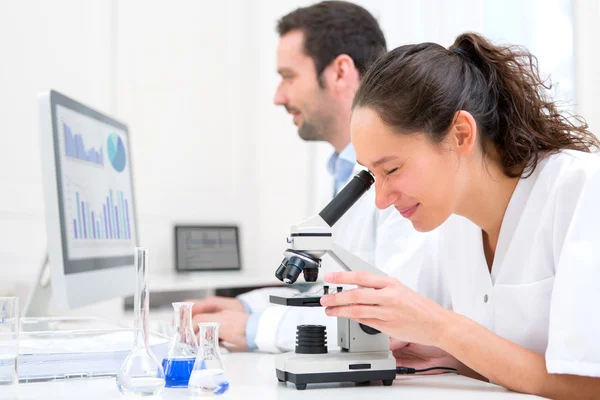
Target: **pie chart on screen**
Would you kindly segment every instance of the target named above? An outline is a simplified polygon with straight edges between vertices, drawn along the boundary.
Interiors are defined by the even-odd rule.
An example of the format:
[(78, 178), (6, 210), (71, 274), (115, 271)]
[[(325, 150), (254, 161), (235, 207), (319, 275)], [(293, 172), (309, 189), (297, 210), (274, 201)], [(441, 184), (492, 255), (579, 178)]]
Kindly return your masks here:
[(118, 172), (122, 172), (125, 168), (126, 163), (126, 159), (125, 148), (122, 140), (119, 135), (115, 133), (111, 133), (108, 138), (107, 145), (107, 152), (110, 162), (114, 169)]

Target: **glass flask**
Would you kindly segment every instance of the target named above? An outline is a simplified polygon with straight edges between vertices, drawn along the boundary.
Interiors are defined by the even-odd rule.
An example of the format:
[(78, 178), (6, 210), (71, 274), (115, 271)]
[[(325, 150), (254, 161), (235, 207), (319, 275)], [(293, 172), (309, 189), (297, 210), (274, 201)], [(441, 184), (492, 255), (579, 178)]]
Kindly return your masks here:
[(179, 387), (183, 388), (187, 387), (192, 372), (198, 349), (197, 343), (192, 324), (192, 302), (178, 302), (172, 303), (174, 310), (174, 321), (175, 327), (173, 335), (170, 341), (167, 356), (162, 363), (165, 373), (166, 387)]
[(226, 376), (218, 344), (218, 333), (219, 323), (199, 323), (199, 343), (197, 356), (189, 382), (189, 389), (192, 395), (220, 395), (225, 393), (229, 388), (229, 382)]
[(165, 384), (164, 370), (151, 350), (148, 341), (149, 299), (149, 292), (147, 284), (147, 275), (148, 253), (147, 249), (139, 247), (135, 249), (136, 283), (136, 290), (134, 296), (134, 341), (133, 348), (122, 365), (116, 377), (117, 387), (122, 394), (147, 395), (156, 395), (164, 388)]

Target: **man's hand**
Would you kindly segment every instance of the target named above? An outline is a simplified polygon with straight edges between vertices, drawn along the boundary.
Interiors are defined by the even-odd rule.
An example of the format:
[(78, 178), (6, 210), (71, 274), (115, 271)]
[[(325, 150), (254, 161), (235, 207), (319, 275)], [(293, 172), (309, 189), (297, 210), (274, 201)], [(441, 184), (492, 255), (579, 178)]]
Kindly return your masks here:
[(195, 332), (198, 333), (198, 323), (207, 322), (217, 322), (220, 324), (219, 331), (219, 339), (226, 342), (233, 344), (243, 349), (248, 348), (246, 339), (245, 330), (249, 315), (243, 312), (229, 310), (219, 311), (220, 312), (197, 314), (193, 316), (193, 324)]
[(194, 300), (189, 300), (195, 303), (192, 309), (192, 315), (208, 313), (214, 313), (227, 310), (231, 311), (244, 312), (244, 308), (242, 302), (239, 300), (234, 298), (215, 296), (211, 296), (204, 299)]

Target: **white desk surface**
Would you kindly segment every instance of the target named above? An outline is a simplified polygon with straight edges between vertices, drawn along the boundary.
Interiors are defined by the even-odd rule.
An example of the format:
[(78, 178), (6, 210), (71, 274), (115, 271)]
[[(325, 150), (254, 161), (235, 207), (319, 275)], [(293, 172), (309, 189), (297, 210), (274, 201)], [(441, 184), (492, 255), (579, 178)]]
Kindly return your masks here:
[[(234, 353), (223, 355), (227, 375), (230, 381), (230, 389), (221, 399), (308, 399), (325, 398), (329, 400), (345, 400), (370, 396), (379, 400), (394, 399), (458, 399), (462, 400), (475, 399), (510, 399), (525, 398), (532, 399), (541, 397), (520, 394), (508, 391), (501, 387), (454, 374), (398, 377), (392, 386), (386, 388), (379, 382), (374, 382), (367, 386), (357, 386), (351, 383), (309, 385), (305, 391), (299, 391), (291, 384), (278, 383), (275, 375), (273, 355), (257, 353)], [(119, 399), (124, 398), (117, 389), (114, 378), (64, 380), (45, 383), (18, 384), (14, 393), (10, 388), (0, 386), (0, 400), (14, 399), (22, 400), (37, 399), (73, 399), (82, 400)], [(191, 399), (186, 389), (165, 389), (157, 399)]]

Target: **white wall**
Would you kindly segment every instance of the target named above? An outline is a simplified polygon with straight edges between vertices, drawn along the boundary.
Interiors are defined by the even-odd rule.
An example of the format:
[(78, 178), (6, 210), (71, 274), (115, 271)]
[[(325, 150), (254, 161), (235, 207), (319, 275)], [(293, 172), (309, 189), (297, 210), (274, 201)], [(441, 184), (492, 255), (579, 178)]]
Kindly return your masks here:
[[(0, 49), (4, 52), (0, 66), (0, 135), (3, 144), (0, 159), (0, 294), (26, 290), (45, 251), (45, 238), (39, 155), (37, 92), (52, 87), (101, 110), (112, 113), (129, 124), (132, 137), (132, 155), (141, 242), (152, 250), (153, 271), (173, 270), (173, 224), (178, 223), (237, 223), (241, 225), (244, 268), (271, 272), (279, 262), (289, 225), (318, 210), (317, 195), (309, 186), (331, 191), (324, 164), (331, 150), (328, 145), (302, 143), (287, 113), (271, 103), (278, 80), (275, 68), (276, 20), (287, 12), (312, 1), (288, 0), (233, 0), (211, 1), (189, 0), (52, 0), (0, 0)], [(449, 1), (361, 0), (362, 4), (379, 18), (390, 48), (410, 42), (435, 41), (449, 46), (456, 35), (468, 29), (501, 36), (501, 24), (492, 17), (501, 10), (519, 20), (531, 22), (541, 4), (521, 8), (521, 2), (470, 0)], [(598, 33), (598, 1), (578, 2), (575, 17), (584, 20), (575, 35), (582, 43), (577, 56), (585, 62), (577, 66), (577, 73), (590, 79), (577, 86), (579, 107), (598, 130), (597, 104), (600, 84), (594, 70), (597, 63), (596, 39), (588, 31)], [(533, 40), (529, 29), (522, 32), (523, 41)]]
[(600, 138), (600, 43), (600, 0), (574, 0), (574, 16), (577, 22), (575, 26), (575, 46), (577, 87), (577, 109), (586, 119), (592, 131)]
[(0, 1), (0, 45), (5, 55), (0, 71), (0, 129), (5, 147), (0, 162), (2, 195), (0, 199), (0, 293), (16, 293), (23, 297), (45, 252), (45, 237), (39, 153), (37, 92), (53, 88), (103, 111), (110, 112), (130, 125), (133, 166), (139, 222), (140, 242), (151, 249), (152, 270), (165, 272), (173, 269), (173, 225), (177, 223), (236, 223), (241, 225), (244, 268), (271, 271), (278, 265), (290, 223), (307, 216), (310, 193), (305, 192), (312, 166), (309, 147), (302, 144), (286, 113), (271, 104), (277, 81), (275, 62), (275, 19), (297, 6), (295, 2), (221, 1), (103, 1), (87, 2), (60, 0), (51, 3), (27, 0), (22, 2)]
[(76, 0), (61, 0), (50, 2), (42, 0), (0, 1), (0, 47), (2, 54), (0, 65), (0, 200), (0, 292), (9, 293), (21, 282), (28, 283), (41, 260), (45, 249), (45, 238), (39, 145), (39, 127), (37, 93), (50, 87), (55, 87), (102, 110), (108, 111), (110, 107), (110, 3), (100, 0), (83, 2)]

